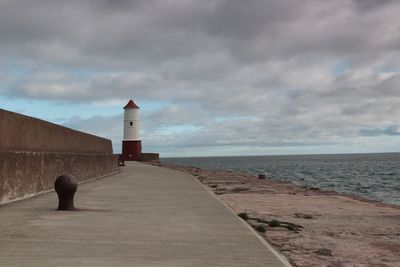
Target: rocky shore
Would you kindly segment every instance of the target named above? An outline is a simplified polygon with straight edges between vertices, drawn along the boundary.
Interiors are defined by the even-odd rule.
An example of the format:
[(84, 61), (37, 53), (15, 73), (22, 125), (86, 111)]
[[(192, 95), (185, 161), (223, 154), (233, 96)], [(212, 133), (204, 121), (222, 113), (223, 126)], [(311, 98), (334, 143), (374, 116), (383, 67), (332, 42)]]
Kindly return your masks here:
[(279, 182), (268, 178), (262, 179), (252, 175), (227, 171), (206, 170), (194, 167), (189, 167), (164, 164), (158, 164), (163, 167), (173, 169), (191, 174), (204, 184), (211, 188), (215, 194), (258, 231), (271, 244), (287, 257), (294, 266), (310, 267), (317, 266), (341, 267), (343, 266), (400, 267), (400, 207), (381, 203), (357, 197), (349, 196), (330, 191), (321, 190), (317, 188), (307, 188), (288, 183)]

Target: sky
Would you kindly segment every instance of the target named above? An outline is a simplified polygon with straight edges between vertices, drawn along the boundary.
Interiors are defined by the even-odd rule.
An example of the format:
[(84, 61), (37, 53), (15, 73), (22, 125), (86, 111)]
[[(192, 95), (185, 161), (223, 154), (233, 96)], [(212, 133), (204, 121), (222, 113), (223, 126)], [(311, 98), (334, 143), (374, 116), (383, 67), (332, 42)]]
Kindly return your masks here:
[(64, 1), (44, 0), (0, 0), (0, 108), (24, 114), (111, 139), (116, 154), (121, 151), (123, 107), (131, 97), (140, 106), (143, 152), (159, 152), (162, 157), (305, 154), (400, 152), (400, 1), (393, 0), (247, 0), (79, 0)]

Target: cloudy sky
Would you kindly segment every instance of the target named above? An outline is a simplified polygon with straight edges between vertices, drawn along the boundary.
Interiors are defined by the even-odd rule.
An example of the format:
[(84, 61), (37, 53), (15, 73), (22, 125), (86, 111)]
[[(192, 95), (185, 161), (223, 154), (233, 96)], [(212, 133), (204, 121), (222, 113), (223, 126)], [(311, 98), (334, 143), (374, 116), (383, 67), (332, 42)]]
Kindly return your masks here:
[(400, 1), (392, 0), (200, 0), (89, 0), (85, 1), (23, 0), (0, 0), (0, 108), (25, 114), (112, 139), (115, 153), (120, 151), (122, 135), (122, 108), (131, 96), (141, 108), (143, 151), (160, 152), (162, 156), (256, 155), (322, 153), (400, 152)]

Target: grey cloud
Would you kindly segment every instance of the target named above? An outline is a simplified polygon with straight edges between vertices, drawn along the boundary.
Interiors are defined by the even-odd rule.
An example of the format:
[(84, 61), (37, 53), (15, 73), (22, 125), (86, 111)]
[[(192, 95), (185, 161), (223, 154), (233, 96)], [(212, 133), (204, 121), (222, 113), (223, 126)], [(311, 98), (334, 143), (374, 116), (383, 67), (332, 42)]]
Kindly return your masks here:
[(121, 135), (122, 137), (122, 118), (123, 118), (122, 114), (112, 116), (102, 116), (100, 115), (88, 118), (89, 119), (84, 119), (78, 116), (72, 117), (67, 120), (64, 124), (64, 126), (76, 129), (81, 129), (89, 133), (95, 134), (95, 133), (99, 134), (104, 137), (112, 139)]
[(187, 106), (172, 105), (148, 114), (144, 114), (144, 122), (147, 127), (153, 128), (167, 126), (184, 125), (188, 125), (199, 126), (204, 125), (210, 117), (210, 114), (208, 114), (203, 110), (198, 107), (186, 105)]
[[(271, 121), (260, 118), (228, 118), (223, 121), (216, 121), (208, 116), (199, 116), (199, 110), (187, 108), (170, 107), (154, 113), (142, 114), (142, 136), (144, 147), (157, 151), (167, 151), (171, 148), (187, 148), (243, 146), (256, 147), (303, 146), (328, 145), (340, 143), (332, 132), (330, 135), (320, 133), (317, 128), (321, 125), (309, 125), (293, 121), (292, 122), (276, 120)], [(85, 119), (78, 117), (71, 118), (63, 125), (76, 129), (106, 137), (112, 139), (115, 152), (120, 151), (122, 135), (122, 114), (114, 116), (97, 116)], [(177, 131), (163, 129), (165, 125), (176, 125), (180, 126), (193, 125), (198, 126), (194, 129)]]
[(122, 130), (123, 130), (122, 118), (122, 114), (118, 115), (112, 116), (96, 116), (85, 119), (78, 116), (73, 117), (69, 119), (63, 123), (64, 126), (70, 128), (75, 129), (92, 134), (104, 137), (112, 140), (114, 153), (117, 153), (121, 151)]
[(390, 126), (386, 128), (385, 128), (383, 132), (383, 133), (387, 135), (398, 136), (400, 135), (400, 127), (396, 126)]
[[(59, 64), (73, 63), (62, 57), (62, 51), (58, 51), (59, 58), (47, 54), (47, 46), (59, 44), (61, 48), (69, 49), (78, 64), (102, 64), (110, 66), (133, 66), (158, 65), (161, 61), (166, 62), (203, 53), (228, 52), (233, 58), (249, 64), (253, 62), (262, 62), (275, 57), (288, 58), (311, 53), (332, 53), (339, 56), (359, 53), (391, 45), (398, 42), (398, 36), (387, 31), (394, 28), (376, 21), (388, 14), (387, 22), (397, 24), (390, 10), (384, 9), (380, 15), (359, 14), (352, 17), (349, 1), (332, 2), (306, 1), (296, 5), (291, 1), (222, 1), (116, 1), (56, 2), (43, 0), (29, 6), (23, 1), (6, 1), (1, 4), (0, 34), (5, 40), (2, 45), (7, 46), (9, 52), (15, 49), (15, 54), (23, 53), (27, 56), (38, 57), (38, 60), (59, 60)], [(381, 32), (388, 32), (384, 43), (376, 42)]]
[(361, 11), (365, 11), (372, 10), (377, 8), (381, 8), (383, 6), (396, 3), (396, 0), (354, 0), (354, 2)]
[[(245, 2), (238, 0), (224, 0), (222, 1), (216, 1), (216, 5), (205, 24), (206, 31), (214, 35), (221, 36), (231, 39), (248, 40), (261, 38), (269, 31), (274, 32), (274, 28), (281, 23), (291, 21), (295, 18), (296, 10), (290, 7), (291, 5), (290, 1), (282, 0), (275, 0), (269, 1), (257, 0), (250, 2)], [(297, 10), (302, 9), (299, 5)]]
[(364, 128), (360, 129), (360, 135), (365, 136), (376, 136), (383, 135), (396, 136), (400, 136), (400, 127), (396, 126), (386, 126), (388, 127), (380, 128)]
[(360, 129), (360, 135), (365, 136), (375, 136), (382, 135), (383, 133), (383, 129), (375, 128), (367, 129), (369, 128), (362, 128), (364, 129)]
[[(137, 100), (168, 101), (172, 106), (144, 115), (144, 129), (149, 145), (154, 146), (158, 143), (191, 146), (217, 146), (242, 145), (285, 146), (347, 143), (360, 136), (397, 135), (397, 130), (385, 125), (398, 125), (400, 93), (398, 86), (400, 79), (400, 42), (398, 13), (400, 9), (400, 1), (358, 1), (354, 0), (326, 1), (311, 0), (303, 1), (276, 0), (264, 1), (215, 0), (135, 1), (122, 0), (76, 1), (60, 1), (38, 0), (34, 3), (16, 0), (0, 2), (0, 60), (0, 74), (5, 72), (10, 61), (22, 68), (29, 65), (29, 71), (21, 77), (7, 73), (7, 83), (3, 83), (1, 91), (18, 98), (52, 100), (84, 104), (113, 100), (124, 101), (131, 96)], [(72, 119), (66, 125), (107, 136), (108, 132), (102, 129), (115, 129), (109, 137), (118, 140), (120, 126), (110, 118), (95, 117), (92, 124), (81, 118)], [(166, 125), (195, 125), (197, 130), (191, 132), (167, 133), (159, 128)], [(253, 119), (237, 121), (215, 122), (218, 116), (246, 116)], [(75, 76), (76, 68), (87, 70), (90, 74)], [(346, 67), (336, 73), (337, 62), (344, 62)]]
[[(42, 73), (34, 73), (19, 81), (8, 93), (12, 96), (27, 97), (37, 99), (48, 99), (61, 100), (78, 103), (80, 102), (87, 103), (91, 101), (96, 101), (108, 99), (126, 99), (133, 96), (144, 99), (155, 99), (159, 98), (163, 99), (167, 94), (165, 87), (170, 86), (167, 81), (163, 80), (162, 77), (155, 76), (149, 73), (124, 73), (116, 72), (96, 74), (83, 80), (75, 77), (67, 72), (54, 72), (51, 71)], [(114, 93), (118, 90), (118, 94)]]

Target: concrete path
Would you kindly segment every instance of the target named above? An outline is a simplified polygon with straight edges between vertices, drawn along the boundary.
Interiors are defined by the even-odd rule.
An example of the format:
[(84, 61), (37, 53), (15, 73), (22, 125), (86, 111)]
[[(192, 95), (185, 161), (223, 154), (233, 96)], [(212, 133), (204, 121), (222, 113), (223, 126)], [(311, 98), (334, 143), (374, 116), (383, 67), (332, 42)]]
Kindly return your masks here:
[(79, 186), (75, 199), (75, 206), (83, 210), (71, 212), (56, 211), (57, 199), (55, 192), (48, 193), (26, 200), (0, 206), (0, 266), (192, 266), (286, 266), (259, 238), (254, 232), (190, 175), (157, 167), (136, 163), (131, 163), (122, 169), (121, 173)]

